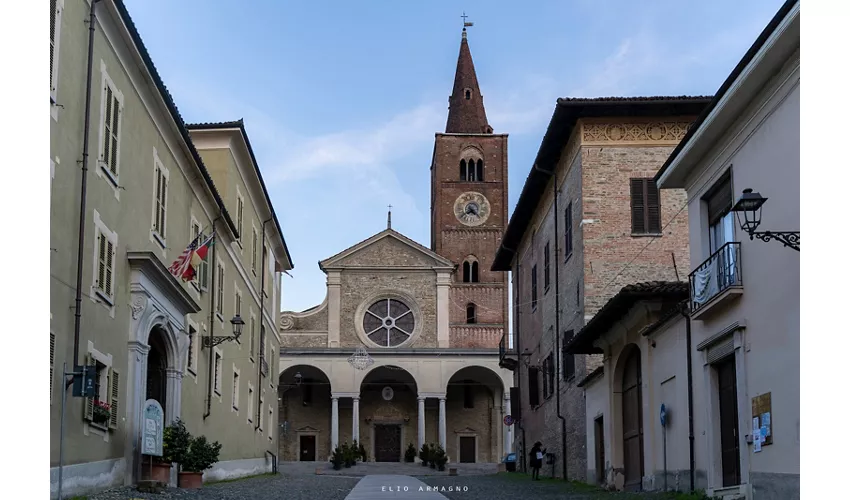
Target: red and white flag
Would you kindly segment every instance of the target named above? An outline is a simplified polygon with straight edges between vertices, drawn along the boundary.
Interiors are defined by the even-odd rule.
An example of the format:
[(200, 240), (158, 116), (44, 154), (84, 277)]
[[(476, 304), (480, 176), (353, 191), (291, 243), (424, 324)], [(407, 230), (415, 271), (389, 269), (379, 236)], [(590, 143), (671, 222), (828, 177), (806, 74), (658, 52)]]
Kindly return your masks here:
[(214, 233), (201, 243), (202, 234), (198, 235), (172, 264), (169, 268), (169, 272), (174, 276), (183, 279), (183, 281), (191, 281), (196, 275), (196, 268), (200, 261), (204, 259), (209, 248), (213, 243), (215, 234)]

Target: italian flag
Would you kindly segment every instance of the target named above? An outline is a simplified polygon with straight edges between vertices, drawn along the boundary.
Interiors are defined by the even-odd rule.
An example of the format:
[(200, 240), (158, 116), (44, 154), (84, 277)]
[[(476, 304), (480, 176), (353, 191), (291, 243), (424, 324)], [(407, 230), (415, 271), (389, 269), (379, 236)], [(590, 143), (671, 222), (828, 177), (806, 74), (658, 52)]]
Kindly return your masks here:
[(191, 281), (195, 279), (197, 272), (197, 270), (203, 260), (205, 260), (209, 250), (213, 245), (215, 240), (214, 233), (204, 241), (199, 244), (192, 252), (189, 259), (188, 265), (181, 276), (184, 281)]

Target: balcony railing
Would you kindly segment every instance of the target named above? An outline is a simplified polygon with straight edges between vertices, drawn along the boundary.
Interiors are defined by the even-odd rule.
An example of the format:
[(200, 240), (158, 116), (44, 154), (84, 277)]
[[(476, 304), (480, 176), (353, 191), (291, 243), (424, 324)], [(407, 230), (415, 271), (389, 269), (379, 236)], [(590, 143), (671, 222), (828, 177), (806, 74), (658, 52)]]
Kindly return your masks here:
[(499, 344), (499, 363), (501, 367), (513, 370), (517, 363), (516, 350), (509, 345), (509, 333), (504, 333), (501, 338)]
[(690, 293), (690, 307), (692, 314), (700, 310), (715, 298), (733, 289), (742, 289), (741, 257), (740, 248), (740, 242), (730, 242), (723, 245), (689, 275)]

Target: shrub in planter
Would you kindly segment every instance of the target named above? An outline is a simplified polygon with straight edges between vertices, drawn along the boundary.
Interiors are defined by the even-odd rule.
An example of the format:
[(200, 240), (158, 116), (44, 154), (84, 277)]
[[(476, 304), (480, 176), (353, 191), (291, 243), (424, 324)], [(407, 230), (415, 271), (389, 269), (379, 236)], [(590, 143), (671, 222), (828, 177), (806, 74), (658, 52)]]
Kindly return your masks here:
[(338, 445), (334, 450), (331, 457), (331, 461), (334, 470), (341, 470), (344, 462), (343, 452)]
[(179, 418), (163, 430), (163, 452), (162, 461), (169, 464), (174, 463), (182, 464), (185, 460), (191, 444), (192, 437), (186, 428), (184, 422)]
[(442, 447), (438, 445), (436, 450), (434, 454), (434, 462), (439, 471), (445, 471), (445, 466), (448, 460), (445, 452)]
[(438, 447), (439, 446), (433, 443), (429, 445), (428, 464), (432, 469), (436, 467), (436, 462)]
[(409, 445), (406, 450), (405, 455), (405, 462), (411, 463), (415, 460), (417, 453), (415, 448), (413, 444), (409, 442)]
[(185, 488), (201, 488), (203, 471), (208, 469), (218, 462), (220, 452), (222, 445), (217, 442), (210, 443), (205, 436), (199, 436), (192, 439), (189, 449), (181, 466), (181, 471), (178, 476), (178, 486)]
[(428, 465), (430, 449), (429, 450), (429, 445), (426, 443), (422, 445), (422, 446), (419, 452), (419, 457), (421, 461), (422, 466), (426, 466)]
[(359, 453), (362, 461), (364, 462), (368, 461), (368, 456), (365, 448), (363, 444), (361, 443), (360, 442), (359, 449)]

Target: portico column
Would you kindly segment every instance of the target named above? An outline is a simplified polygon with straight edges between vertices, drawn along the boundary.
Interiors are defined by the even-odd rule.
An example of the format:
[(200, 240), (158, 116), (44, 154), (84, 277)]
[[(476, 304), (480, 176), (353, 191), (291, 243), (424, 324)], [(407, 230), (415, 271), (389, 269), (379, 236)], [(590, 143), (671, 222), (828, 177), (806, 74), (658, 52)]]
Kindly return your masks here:
[[(512, 452), (512, 426), (505, 425), (504, 428), (504, 454), (508, 454)], [(510, 415), (511, 401), (510, 396), (506, 394), (504, 401), (504, 408), (503, 415)], [(504, 422), (502, 423), (504, 426)]]
[(439, 397), (439, 438), (440, 446), (446, 451), (446, 419), (445, 400), (445, 396)]
[(338, 397), (332, 397), (332, 411), (331, 434), (331, 454), (337, 448), (339, 436), (338, 437), (339, 424)]
[(169, 368), (166, 371), (167, 380), (166, 387), (165, 425), (167, 426), (181, 416), (181, 407), (182, 385), (183, 372), (179, 369)]
[(425, 397), (418, 397), (418, 443), (419, 447), (417, 452), (422, 449), (422, 447), (425, 443)]
[(353, 397), (352, 416), (352, 441), (360, 442), (359, 433), (359, 397)]
[(128, 393), (125, 410), (127, 435), (124, 454), (127, 466), (125, 470), (125, 485), (135, 484), (140, 476), (140, 456), (142, 425), (142, 409), (146, 393), (147, 367), (147, 360), (150, 346), (138, 341), (130, 341), (128, 345), (129, 363), (129, 369), (126, 375), (128, 382)]

